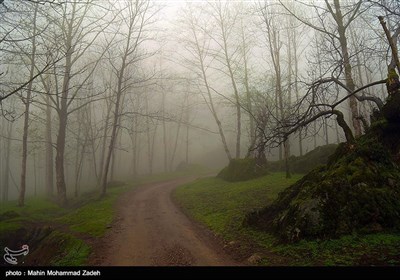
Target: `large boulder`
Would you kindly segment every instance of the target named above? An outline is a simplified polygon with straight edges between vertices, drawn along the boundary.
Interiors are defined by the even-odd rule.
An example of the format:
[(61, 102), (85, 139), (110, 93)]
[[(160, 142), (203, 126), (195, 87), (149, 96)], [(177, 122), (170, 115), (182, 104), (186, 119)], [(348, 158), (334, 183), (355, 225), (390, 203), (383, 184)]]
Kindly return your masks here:
[(316, 168), (296, 183), (281, 193), (276, 201), (262, 210), (251, 214), (245, 219), (245, 223), (273, 233), (284, 241), (294, 241), (304, 238), (319, 238), (332, 237), (357, 231), (364, 232), (372, 232), (400, 226), (400, 170), (399, 166), (400, 134), (400, 123), (381, 119), (373, 125), (367, 133), (358, 139), (355, 144), (341, 144), (330, 158), (327, 165)]

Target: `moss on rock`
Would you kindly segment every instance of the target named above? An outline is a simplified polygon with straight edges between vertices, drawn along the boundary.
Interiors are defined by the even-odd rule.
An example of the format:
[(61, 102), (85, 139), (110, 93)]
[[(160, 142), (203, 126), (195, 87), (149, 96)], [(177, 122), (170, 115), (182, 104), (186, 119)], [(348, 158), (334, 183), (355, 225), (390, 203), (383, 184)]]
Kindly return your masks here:
[[(316, 167), (327, 163), (329, 158), (335, 151), (338, 145), (334, 144), (330, 144), (328, 145), (320, 146), (302, 156), (291, 156), (289, 159), (289, 166), (290, 172), (299, 173), (307, 173)], [(274, 172), (285, 172), (285, 160), (279, 161), (273, 161), (267, 163), (267, 170)]]
[(244, 223), (273, 233), (282, 240), (292, 242), (304, 238), (328, 238), (355, 232), (374, 232), (386, 229), (400, 228), (400, 170), (399, 166), (400, 138), (400, 124), (392, 119), (381, 119), (374, 123), (366, 134), (361, 137), (353, 144), (340, 143), (334, 154), (330, 156), (326, 165), (314, 169), (296, 183), (280, 193), (278, 199), (270, 205), (260, 211), (248, 215)]
[(259, 166), (254, 158), (247, 158), (243, 159), (232, 159), (227, 167), (221, 170), (217, 176), (218, 177), (227, 181), (233, 182), (240, 181), (244, 181), (252, 179), (266, 175), (268, 173), (264, 166)]

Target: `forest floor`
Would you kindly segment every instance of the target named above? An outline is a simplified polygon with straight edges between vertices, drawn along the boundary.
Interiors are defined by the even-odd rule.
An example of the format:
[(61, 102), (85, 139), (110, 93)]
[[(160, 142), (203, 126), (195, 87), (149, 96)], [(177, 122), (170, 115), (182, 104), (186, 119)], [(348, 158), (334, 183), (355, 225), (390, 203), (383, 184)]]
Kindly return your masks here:
[[(63, 265), (70, 266), (83, 265), (90, 262), (90, 258), (99, 244), (98, 240), (107, 240), (103, 238), (106, 233), (113, 232), (117, 214), (117, 206), (118, 199), (126, 197), (126, 193), (130, 193), (136, 188), (142, 188), (144, 184), (149, 187), (157, 182), (163, 182), (185, 177), (201, 176), (211, 171), (203, 168), (194, 167), (190, 170), (156, 174), (149, 176), (142, 176), (136, 180), (125, 183), (117, 182), (111, 183), (105, 198), (99, 199), (99, 189), (88, 190), (77, 198), (70, 198), (68, 207), (63, 208), (44, 197), (28, 197), (24, 207), (18, 207), (15, 200), (0, 204), (0, 244), (15, 250), (25, 244), (29, 244), (29, 254), (17, 261), (19, 265)], [(3, 260), (0, 266), (7, 265)]]
[(213, 266), (218, 265), (226, 266), (241, 265), (226, 254), (219, 242), (211, 232), (188, 219), (176, 206), (171, 199), (171, 194), (174, 189), (183, 184), (194, 181), (195, 177), (187, 177), (160, 183), (151, 183), (140, 186), (124, 194), (116, 203), (117, 213), (111, 228), (94, 246), (94, 250), (89, 259), (91, 265), (144, 266)]
[(0, 243), (15, 248), (27, 241), (30, 247), (30, 254), (23, 259), (21, 265), (94, 265), (151, 266), (155, 265), (172, 266), (221, 265), (225, 266), (248, 265), (292, 265), (296, 266), (363, 265), (400, 265), (400, 234), (396, 232), (379, 232), (371, 234), (356, 233), (335, 239), (313, 240), (305, 240), (292, 244), (281, 243), (270, 234), (243, 226), (243, 220), (247, 213), (263, 208), (277, 197), (278, 193), (302, 177), (296, 174), (292, 179), (286, 180), (283, 173), (275, 173), (249, 181), (231, 183), (214, 177), (202, 178), (206, 175), (187, 174), (163, 175), (140, 182), (132, 182), (125, 186), (110, 188), (107, 198), (99, 201), (97, 192), (83, 195), (67, 210), (43, 199), (29, 199), (25, 208), (19, 208), (12, 202), (0, 206)]
[(302, 177), (302, 175), (295, 175), (290, 179), (286, 179), (284, 173), (273, 173), (253, 180), (241, 182), (228, 182), (218, 178), (203, 178), (179, 187), (173, 193), (173, 198), (190, 218), (209, 229), (225, 244), (224, 250), (243, 263), (250, 263), (254, 265), (279, 266), (330, 266), (385, 265), (400, 265), (400, 233), (379, 231), (367, 234), (357, 233), (342, 236), (336, 239), (324, 239), (302, 240), (296, 243), (283, 243), (270, 234), (253, 228), (244, 226), (243, 221), (247, 213), (261, 209), (276, 199), (279, 193)]

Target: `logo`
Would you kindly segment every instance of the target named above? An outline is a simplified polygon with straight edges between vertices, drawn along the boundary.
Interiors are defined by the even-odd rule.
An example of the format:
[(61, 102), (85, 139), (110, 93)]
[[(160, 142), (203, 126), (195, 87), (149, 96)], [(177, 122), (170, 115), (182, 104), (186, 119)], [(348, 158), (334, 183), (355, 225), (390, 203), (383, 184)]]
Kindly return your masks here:
[(4, 248), (5, 252), (6, 252), (4, 255), (4, 260), (8, 263), (14, 265), (18, 264), (17, 259), (16, 257), (19, 256), (23, 255), (26, 256), (29, 252), (29, 246), (27, 245), (22, 245), (22, 249), (18, 250), (12, 250), (7, 247)]

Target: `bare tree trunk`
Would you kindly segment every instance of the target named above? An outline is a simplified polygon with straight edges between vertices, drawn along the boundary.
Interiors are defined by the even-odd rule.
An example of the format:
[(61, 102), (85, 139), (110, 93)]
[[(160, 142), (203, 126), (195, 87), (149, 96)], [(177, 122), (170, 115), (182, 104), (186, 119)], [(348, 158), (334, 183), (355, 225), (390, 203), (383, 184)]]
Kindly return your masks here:
[[(117, 149), (116, 150), (114, 146), (114, 148), (112, 152), (111, 162), (110, 175), (110, 181), (114, 181), (115, 169), (116, 169), (117, 155), (118, 152)], [(116, 141), (117, 142), (120, 134), (119, 133), (120, 129), (119, 128), (120, 123), (120, 119), (119, 117), (119, 122), (118, 127), (116, 133), (117, 136), (115, 137), (117, 138)]]
[(191, 41), (191, 45), (193, 45), (193, 52), (196, 56), (196, 60), (195, 64), (198, 69), (201, 72), (199, 73), (206, 91), (206, 96), (203, 94), (203, 98), (207, 105), (217, 125), (222, 144), (227, 157), (230, 162), (232, 157), (230, 152), (228, 146), (221, 122), (219, 119), (215, 106), (207, 76), (206, 72), (205, 57), (206, 57), (205, 50), (205, 45), (200, 42), (198, 37), (197, 30), (196, 20), (193, 16), (192, 11), (189, 11), (188, 17), (189, 15), (188, 23), (190, 30), (193, 36), (193, 41)]
[(132, 144), (132, 168), (133, 178), (136, 178), (138, 174), (138, 162), (140, 155), (140, 150), (141, 152), (140, 145), (140, 138), (138, 134), (138, 132), (134, 131), (135, 129), (139, 127), (139, 121), (138, 117), (134, 117), (134, 119), (132, 123), (132, 127), (131, 129), (130, 136)]
[[(82, 120), (83, 114), (80, 109), (77, 114), (78, 128), (78, 132), (76, 144), (75, 166), (75, 177), (74, 196), (77, 197), (79, 196), (79, 184), (83, 167), (84, 157), (86, 145), (88, 140), (88, 136), (87, 131), (84, 132), (85, 136), (83, 143), (81, 138), (82, 128)], [(86, 126), (85, 129), (87, 129)]]
[[(66, 47), (65, 45), (66, 52), (64, 68), (64, 72), (61, 96), (59, 103), (59, 107), (57, 111), (58, 115), (59, 122), (57, 138), (56, 143), (56, 157), (55, 161), (56, 175), (57, 197), (58, 203), (62, 206), (66, 206), (67, 202), (67, 198), (65, 178), (64, 161), (65, 148), (66, 132), (68, 120), (68, 99), (72, 65), (72, 55), (74, 52), (74, 46), (72, 45), (73, 27), (73, 18), (68, 23), (66, 34)], [(75, 15), (76, 8), (76, 4), (74, 1), (72, 15)]]
[[(108, 175), (111, 159), (112, 154), (115, 146), (116, 136), (117, 138), (117, 132), (120, 115), (120, 103), (122, 96), (122, 87), (126, 61), (127, 57), (127, 50), (122, 60), (122, 64), (121, 69), (119, 72), (116, 96), (116, 101), (114, 111), (113, 122), (110, 142), (104, 168), (102, 182), (102, 191), (101, 196), (105, 196), (106, 192)], [(129, 47), (129, 40), (128, 45)]]
[(184, 112), (183, 106), (180, 113), (180, 116), (178, 124), (176, 133), (175, 138), (173, 149), (171, 156), (170, 163), (170, 168), (173, 168), (174, 161), (178, 145), (179, 136), (182, 123), (183, 115), (183, 110)]
[[(66, 131), (68, 119), (68, 109), (67, 100), (69, 88), (72, 58), (72, 51), (71, 44), (68, 53), (67, 51), (65, 66), (65, 70), (63, 82), (62, 93), (61, 92), (62, 97), (60, 101), (60, 107), (57, 112), (58, 114), (59, 124), (56, 145), (56, 157), (55, 161), (56, 173), (57, 199), (59, 204), (63, 206), (67, 205), (66, 182), (65, 184), (64, 163), (65, 144), (66, 136)], [(70, 42), (70, 40), (67, 41)]]
[(150, 164), (151, 172), (150, 174), (154, 173), (153, 172), (154, 164), (153, 165), (154, 160), (155, 148), (155, 142), (156, 138), (157, 130), (158, 125), (156, 125), (152, 136), (151, 137), (151, 143), (150, 150), (151, 148)]
[(317, 145), (317, 131), (316, 133), (317, 129), (317, 125), (315, 121), (314, 124), (314, 132), (313, 139), (314, 149), (316, 149)]
[(102, 189), (101, 196), (103, 197), (106, 195), (109, 169), (110, 169), (111, 157), (115, 148), (115, 143), (117, 139), (120, 121), (120, 111), (122, 111), (121, 102), (123, 103), (124, 93), (126, 89), (126, 78), (125, 73), (132, 62), (132, 57), (136, 54), (135, 52), (138, 46), (145, 23), (145, 15), (149, 6), (149, 2), (143, 1), (138, 1), (136, 2), (127, 2), (126, 10), (128, 11), (127, 18), (124, 18), (124, 21), (127, 25), (127, 29), (125, 33), (123, 52), (120, 58), (121, 60), (121, 64), (116, 73), (117, 81), (117, 88), (115, 94), (116, 99), (115, 102), (113, 119), (111, 136), (103, 173), (102, 184)]
[[(295, 86), (296, 102), (299, 102), (300, 98), (299, 94), (298, 81), (298, 62), (297, 43), (297, 34), (295, 29), (293, 32), (293, 47), (294, 51), (293, 55), (294, 61), (294, 68)], [(298, 142), (299, 146), (299, 153), (301, 157), (303, 154), (303, 142), (302, 144), (303, 138), (302, 134), (302, 130), (300, 127), (298, 136), (299, 138)]]
[(133, 178), (136, 178), (138, 174), (138, 157), (140, 150), (138, 147), (138, 137), (137, 133), (135, 133), (131, 136), (132, 144), (133, 155), (132, 160), (132, 168)]
[[(109, 146), (106, 159), (103, 173), (102, 184), (102, 191), (101, 196), (105, 196), (106, 192), (107, 184), (108, 173), (110, 168), (111, 157), (114, 149), (116, 137), (117, 135), (117, 126), (119, 117), (120, 101), (121, 93), (117, 93), (117, 99), (115, 107), (114, 115), (114, 119), (112, 129), (111, 137)], [(121, 86), (119, 84), (119, 91)]]
[(187, 87), (185, 98), (186, 110), (185, 114), (186, 126), (186, 138), (185, 145), (186, 143), (185, 156), (185, 161), (187, 165), (189, 162), (189, 124), (190, 120), (189, 101), (189, 96), (188, 89)]
[[(101, 184), (102, 176), (103, 178), (104, 165), (106, 150), (107, 137), (109, 129), (109, 125), (111, 110), (111, 101), (109, 102), (107, 102), (107, 111), (106, 116), (103, 133), (101, 149), (100, 160), (99, 165), (99, 169), (98, 186), (102, 185)], [(110, 91), (111, 92), (111, 88)], [(110, 94), (111, 97), (111, 93)]]
[(56, 154), (55, 164), (56, 170), (56, 175), (57, 197), (58, 203), (63, 206), (67, 205), (66, 187), (64, 169), (64, 162), (65, 142), (66, 132), (67, 120), (67, 116), (65, 110), (59, 112), (59, 126), (56, 145), (57, 145)]
[(333, 110), (332, 112), (337, 116), (337, 122), (339, 126), (343, 129), (346, 139), (347, 143), (352, 144), (353, 144), (355, 139), (354, 138), (353, 134), (350, 128), (345, 121), (343, 113), (337, 110)]
[(11, 141), (13, 129), (13, 122), (7, 124), (7, 138), (4, 144), (5, 155), (4, 162), (3, 173), (2, 194), (2, 201), (4, 202), (8, 201), (9, 185), (10, 164), (10, 163)]
[(324, 124), (325, 140), (325, 144), (328, 145), (329, 143), (329, 136), (328, 125), (328, 121), (325, 117), (323, 120)]
[(341, 143), (340, 142), (340, 136), (337, 122), (335, 122), (336, 137), (337, 144)]
[(92, 119), (92, 104), (89, 104), (87, 110), (85, 110), (86, 117), (87, 123), (86, 122), (87, 127), (85, 128), (87, 131), (87, 135), (86, 139), (89, 143), (92, 156), (92, 161), (93, 169), (96, 179), (99, 177), (96, 159), (96, 143), (94, 129), (94, 125)]
[[(226, 25), (228, 20), (227, 16), (222, 9), (220, 3), (217, 3), (216, 9), (218, 13), (218, 24), (221, 32), (222, 40), (222, 44), (220, 44), (222, 48), (225, 60), (226, 65), (233, 89), (235, 99), (236, 113), (237, 126), (236, 137), (236, 158), (240, 158), (241, 136), (241, 107), (239, 94), (236, 83), (232, 67), (232, 59), (230, 56), (228, 46), (228, 40), (227, 27)], [(235, 17), (231, 20), (235, 21)]]
[(30, 58), (31, 67), (30, 68), (30, 81), (28, 85), (27, 94), (26, 98), (23, 100), (25, 104), (24, 123), (23, 129), (22, 150), (21, 178), (21, 183), (19, 196), (18, 203), (19, 206), (24, 206), (25, 195), (26, 189), (26, 181), (27, 163), (28, 137), (29, 119), (31, 98), (32, 92), (33, 78), (35, 69), (36, 47), (36, 33), (37, 31), (36, 22), (38, 10), (38, 2), (35, 7), (33, 18), (33, 27), (32, 46), (32, 50)]
[(154, 148), (155, 136), (156, 134), (157, 126), (155, 126), (153, 135), (152, 137), (150, 125), (149, 108), (149, 102), (147, 94), (145, 97), (145, 105), (146, 123), (146, 127), (147, 145), (148, 165), (148, 171), (149, 175), (153, 175), (153, 168)]
[(186, 129), (186, 146), (185, 161), (187, 165), (189, 162), (189, 127), (187, 124)]
[[(350, 29), (350, 33), (352, 42), (354, 47), (355, 53), (356, 62), (357, 62), (356, 68), (356, 72), (358, 77), (358, 81), (359, 83), (358, 87), (360, 87), (364, 85), (363, 76), (362, 78), (361, 59), (360, 57), (358, 45), (356, 41), (356, 35), (354, 34), (354, 30)], [(366, 102), (361, 102), (361, 106), (362, 106), (360, 110), (361, 112), (361, 116), (366, 116), (367, 114)], [(367, 121), (364, 117), (365, 121), (366, 123)]]
[[(351, 91), (355, 90), (354, 80), (352, 74), (352, 68), (350, 62), (350, 58), (348, 50), (348, 46), (346, 34), (346, 28), (343, 22), (343, 17), (339, 0), (334, 0), (334, 4), (336, 12), (336, 16), (335, 18), (338, 26), (338, 30), (340, 46), (343, 59), (343, 63), (344, 67), (346, 85)], [(352, 118), (352, 122), (355, 134), (355, 137), (359, 137), (361, 134), (361, 126), (360, 122), (358, 118), (359, 115), (358, 110), (358, 105), (356, 97), (353, 96), (349, 98), (349, 102)]]
[(246, 96), (247, 107), (249, 118), (249, 126), (250, 134), (249, 132), (250, 139), (250, 143), (249, 156), (253, 157), (254, 156), (254, 152), (252, 151), (254, 147), (256, 139), (255, 134), (256, 134), (254, 122), (253, 111), (253, 107), (249, 85), (248, 68), (248, 53), (247, 46), (244, 31), (243, 22), (241, 19), (241, 31), (242, 47), (243, 51), (244, 73), (244, 81)]
[[(266, 26), (267, 32), (267, 36), (270, 54), (275, 74), (275, 104), (276, 108), (275, 112), (278, 122), (284, 120), (285, 116), (283, 100), (281, 69), (280, 53), (282, 45), (280, 38), (280, 34), (273, 17), (271, 17), (271, 13), (268, 9), (266, 5), (262, 11), (262, 13), (264, 22)], [(285, 150), (283, 155), (282, 143), (279, 147), (279, 160), (282, 160), (285, 153), (285, 155), (289, 153)], [(288, 148), (287, 142), (283, 148)], [(281, 139), (278, 139), (280, 143), (281, 143)], [(288, 139), (284, 139), (285, 143)]]
[[(281, 121), (285, 119), (285, 114), (283, 98), (282, 85), (282, 80), (280, 51), (282, 46), (281, 44), (279, 30), (275, 29), (275, 27), (271, 21), (267, 16), (267, 12), (264, 10), (264, 19), (266, 24), (267, 30), (268, 40), (270, 53), (274, 68), (276, 81), (275, 90), (275, 100), (277, 108), (276, 109), (276, 116), (277, 120)], [(283, 150), (281, 144), (279, 147), (279, 160), (283, 160), (283, 156), (285, 161), (286, 177), (289, 178), (290, 174), (288, 161), (289, 153), (289, 145), (287, 137), (283, 143)]]
[(162, 123), (163, 141), (163, 147), (164, 159), (163, 157), (164, 163), (164, 172), (167, 172), (168, 170), (168, 151), (167, 134), (166, 130), (165, 111), (165, 92), (163, 88), (162, 91), (162, 105), (161, 103), (162, 109), (162, 118), (163, 116)]
[(289, 163), (289, 148), (287, 147), (289, 144), (288, 140), (286, 138), (284, 142), (285, 159), (285, 167), (286, 177), (287, 179), (291, 178), (290, 168)]
[(34, 195), (36, 198), (37, 194), (37, 157), (36, 150), (33, 155), (33, 163), (34, 179)]
[(193, 28), (193, 32), (195, 36), (196, 44), (196, 45), (198, 52), (200, 63), (202, 73), (202, 77), (205, 85), (211, 110), (212, 113), (218, 127), (219, 132), (223, 145), (226, 154), (230, 162), (232, 159), (232, 157), (229, 150), (223, 130), (222, 125), (219, 119), (215, 108), (213, 99), (211, 94), (210, 89), (208, 82), (203, 59), (202, 55), (202, 51), (200, 50), (199, 43), (197, 39), (197, 35)]
[(54, 184), (54, 170), (53, 157), (52, 134), (52, 129), (51, 125), (52, 123), (52, 119), (50, 103), (50, 98), (48, 94), (46, 97), (46, 105), (47, 103), (46, 110), (46, 194), (48, 198), (52, 198), (54, 194), (53, 192)]

